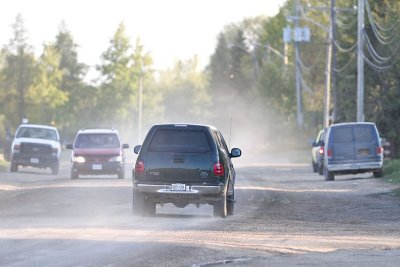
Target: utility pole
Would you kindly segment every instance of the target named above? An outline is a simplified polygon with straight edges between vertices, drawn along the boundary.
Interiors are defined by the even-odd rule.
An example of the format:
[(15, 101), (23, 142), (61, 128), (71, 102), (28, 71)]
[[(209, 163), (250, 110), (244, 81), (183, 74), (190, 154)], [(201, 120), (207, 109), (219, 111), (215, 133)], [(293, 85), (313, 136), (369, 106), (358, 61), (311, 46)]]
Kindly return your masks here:
[(363, 57), (364, 35), (364, 12), (365, 0), (358, 0), (358, 32), (357, 55), (357, 122), (364, 122), (364, 61)]
[[(300, 58), (299, 41), (295, 39), (294, 41), (295, 51), (295, 63), (296, 87), (297, 109), (297, 123), (300, 128), (301, 126), (302, 128), (304, 119), (303, 118), (302, 102), (301, 81), (300, 64), (298, 59)], [(299, 29), (299, 23), (300, 9), (299, 0), (296, 0), (296, 10), (295, 29)]]
[(336, 56), (337, 54), (337, 50), (336, 45), (333, 44), (334, 40), (336, 40), (337, 35), (336, 32), (336, 15), (335, 11), (336, 3), (335, 5), (336, 0), (331, 0), (331, 12), (332, 44), (332, 65), (331, 74), (332, 84), (331, 82), (332, 87), (331, 90), (333, 98), (333, 104), (332, 121), (333, 123), (337, 121), (338, 113), (338, 97), (337, 82), (335, 70), (337, 65), (337, 60)]
[(331, 81), (331, 72), (332, 64), (331, 66), (332, 52), (332, 37), (333, 31), (332, 27), (333, 23), (332, 18), (334, 11), (333, 7), (334, 3), (335, 5), (334, 0), (331, 0), (331, 12), (329, 26), (328, 30), (327, 51), (326, 61), (325, 72), (325, 87), (324, 108), (324, 128), (327, 128), (329, 125), (330, 113), (329, 115), (330, 107), (330, 101)]

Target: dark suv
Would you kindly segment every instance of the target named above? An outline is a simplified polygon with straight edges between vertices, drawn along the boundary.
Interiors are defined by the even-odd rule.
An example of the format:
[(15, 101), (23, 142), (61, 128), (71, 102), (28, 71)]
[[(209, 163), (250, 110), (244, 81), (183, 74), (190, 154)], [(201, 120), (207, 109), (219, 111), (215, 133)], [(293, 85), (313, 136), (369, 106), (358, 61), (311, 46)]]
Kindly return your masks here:
[(117, 130), (111, 129), (83, 129), (78, 131), (74, 144), (69, 144), (65, 147), (68, 149), (72, 149), (71, 160), (72, 164), (71, 169), (71, 179), (78, 179), (80, 174), (85, 175), (93, 175), (116, 174), (119, 180), (125, 178), (125, 160), (124, 149), (129, 148), (129, 144), (121, 144)]
[(205, 204), (213, 205), (214, 215), (224, 218), (228, 215), (233, 214), (234, 202), (235, 171), (230, 158), (241, 156), (241, 151), (238, 147), (229, 151), (222, 135), (215, 127), (202, 125), (172, 124), (164, 124), (162, 125), (154, 125), (149, 131), (142, 146), (135, 146), (134, 151), (138, 156), (133, 173), (133, 206), (135, 214), (146, 215), (154, 215), (156, 211), (156, 204), (172, 203), (179, 208), (183, 208), (190, 204), (200, 205)]

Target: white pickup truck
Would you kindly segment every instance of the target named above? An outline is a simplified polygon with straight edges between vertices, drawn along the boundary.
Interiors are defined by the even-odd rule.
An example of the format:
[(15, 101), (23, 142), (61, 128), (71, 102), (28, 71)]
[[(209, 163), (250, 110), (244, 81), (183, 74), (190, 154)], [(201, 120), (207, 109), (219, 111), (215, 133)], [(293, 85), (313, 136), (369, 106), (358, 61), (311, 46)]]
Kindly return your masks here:
[(58, 174), (61, 148), (60, 139), (58, 131), (55, 127), (45, 125), (23, 124), (18, 127), (12, 143), (11, 152), (11, 157), (10, 172), (17, 172), (19, 166), (29, 166), (39, 168), (51, 168), (53, 176), (54, 175)]

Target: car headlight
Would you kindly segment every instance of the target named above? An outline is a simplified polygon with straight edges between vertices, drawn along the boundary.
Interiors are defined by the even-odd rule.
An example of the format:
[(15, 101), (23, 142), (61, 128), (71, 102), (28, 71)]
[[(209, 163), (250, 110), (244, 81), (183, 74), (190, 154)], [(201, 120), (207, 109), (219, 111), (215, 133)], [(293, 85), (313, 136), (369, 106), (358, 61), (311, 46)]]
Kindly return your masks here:
[(80, 163), (84, 163), (85, 162), (85, 158), (81, 156), (76, 156), (78, 157), (72, 157), (72, 162)]
[(122, 162), (122, 156), (115, 156), (117, 157), (113, 157), (109, 159), (109, 162)]

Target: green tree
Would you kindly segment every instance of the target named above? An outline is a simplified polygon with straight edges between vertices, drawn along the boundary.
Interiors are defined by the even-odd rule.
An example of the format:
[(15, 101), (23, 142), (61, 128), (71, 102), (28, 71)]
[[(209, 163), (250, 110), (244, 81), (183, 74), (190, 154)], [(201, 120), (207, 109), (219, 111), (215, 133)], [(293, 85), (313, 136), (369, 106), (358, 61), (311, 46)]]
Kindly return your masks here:
[[(140, 83), (150, 89), (149, 80), (152, 72), (151, 67), (153, 62), (149, 53), (145, 53), (139, 38), (136, 42), (135, 47), (132, 47), (125, 31), (125, 27), (122, 22), (118, 27), (113, 37), (110, 41), (110, 46), (101, 56), (101, 64), (96, 67), (100, 73), (100, 81), (98, 105), (96, 108), (101, 109), (100, 118), (100, 122), (126, 130), (130, 132), (134, 132), (136, 128), (138, 115), (138, 100)], [(146, 101), (143, 106), (152, 104)]]
[(100, 72), (102, 83), (100, 87), (100, 92), (98, 106), (103, 112), (101, 113), (103, 122), (111, 122), (111, 120), (117, 120), (120, 122), (126, 120), (127, 112), (124, 104), (127, 99), (131, 99), (131, 95), (135, 84), (133, 78), (137, 78), (132, 68), (132, 48), (129, 39), (126, 35), (125, 31), (125, 27), (122, 22), (118, 27), (113, 37), (110, 41), (110, 47), (102, 54), (101, 59), (102, 63), (97, 67)]
[(68, 93), (60, 90), (63, 73), (59, 68), (61, 56), (53, 45), (44, 45), (43, 53), (37, 62), (36, 72), (33, 79), (32, 84), (29, 88), (26, 95), (29, 106), (29, 111), (30, 117), (34, 121), (47, 124), (54, 124), (58, 123), (56, 115), (58, 108), (66, 104), (68, 100)]
[(35, 58), (32, 49), (27, 42), (27, 33), (22, 16), (21, 14), (18, 14), (15, 22), (12, 26), (14, 36), (10, 41), (8, 46), (4, 47), (2, 54), (4, 58), (3, 66), (1, 75), (3, 80), (1, 85), (2, 95), (2, 108), (3, 112), (6, 116), (7, 124), (15, 127), (21, 122), (22, 118), (28, 117), (26, 103), (28, 90), (32, 83), (35, 70)]
[(78, 61), (78, 46), (75, 42), (72, 34), (68, 29), (66, 23), (62, 22), (59, 26), (54, 46), (60, 57), (58, 68), (62, 71), (62, 76), (59, 88), (62, 92), (68, 94), (68, 104), (61, 106), (57, 109), (58, 124), (65, 134), (70, 135), (74, 135), (77, 129), (90, 126), (91, 120), (97, 116), (94, 108), (97, 102), (97, 91), (96, 87), (89, 85), (85, 80), (89, 67), (85, 64)]

